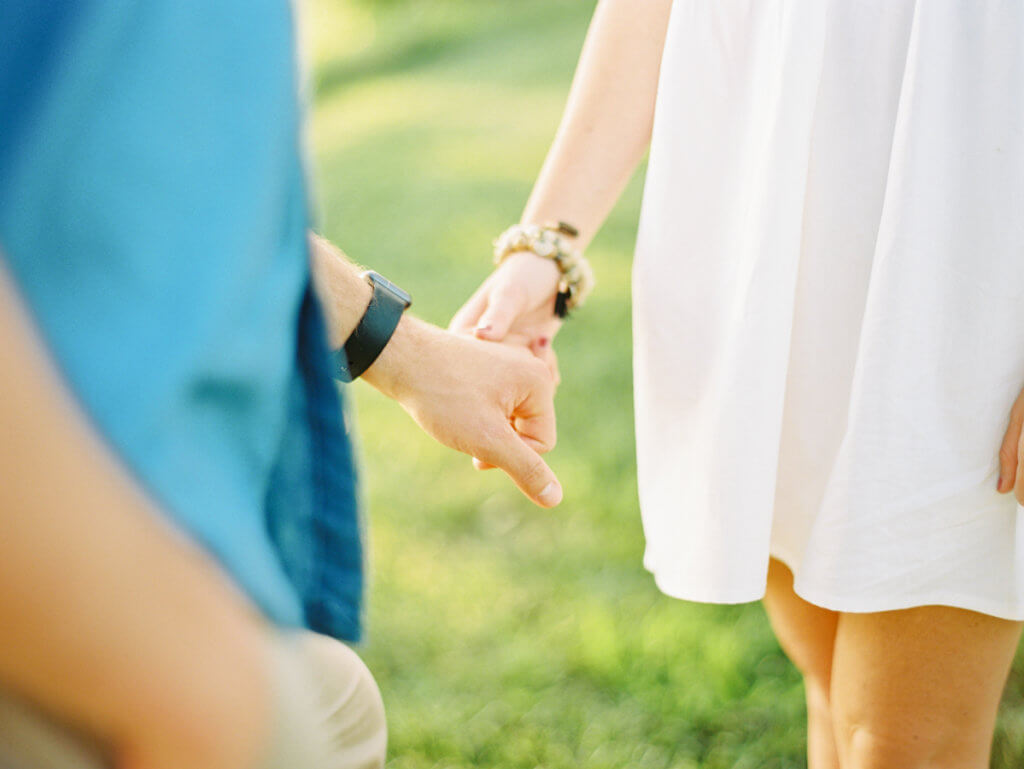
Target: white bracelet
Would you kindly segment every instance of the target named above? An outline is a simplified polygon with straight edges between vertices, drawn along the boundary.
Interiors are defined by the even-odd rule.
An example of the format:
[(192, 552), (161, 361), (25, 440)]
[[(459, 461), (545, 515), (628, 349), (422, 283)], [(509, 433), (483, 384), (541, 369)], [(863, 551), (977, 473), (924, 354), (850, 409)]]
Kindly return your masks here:
[(494, 263), (499, 266), (510, 254), (526, 251), (554, 261), (560, 273), (555, 311), (559, 317), (565, 317), (569, 311), (582, 305), (595, 285), (595, 279), (590, 265), (582, 253), (569, 245), (567, 238), (578, 236), (578, 230), (562, 221), (556, 225), (514, 225), (503, 232), (494, 242)]

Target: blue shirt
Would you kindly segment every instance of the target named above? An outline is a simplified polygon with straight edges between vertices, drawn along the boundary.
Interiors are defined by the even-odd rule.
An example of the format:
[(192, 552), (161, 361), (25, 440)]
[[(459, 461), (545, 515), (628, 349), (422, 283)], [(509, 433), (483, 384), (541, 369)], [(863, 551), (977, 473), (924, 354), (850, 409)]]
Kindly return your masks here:
[(362, 565), (351, 455), (329, 366), (321, 314), (310, 289), (306, 233), (309, 218), (303, 172), (292, 13), (287, 0), (81, 0), (77, 2), (5, 0), (0, 19), (0, 249), (67, 383), (97, 429), (166, 514), (207, 549), (275, 622), (306, 625), (350, 640), (358, 634)]

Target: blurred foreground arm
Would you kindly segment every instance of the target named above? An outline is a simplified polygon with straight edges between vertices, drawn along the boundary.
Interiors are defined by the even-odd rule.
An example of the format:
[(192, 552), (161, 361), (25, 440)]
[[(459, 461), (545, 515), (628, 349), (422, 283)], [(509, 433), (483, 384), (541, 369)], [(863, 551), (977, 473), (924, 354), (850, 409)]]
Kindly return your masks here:
[[(660, 66), (672, 0), (601, 0), (593, 17), (559, 129), (522, 216), (522, 223), (542, 225), (563, 220), (578, 228), (577, 248), (584, 249), (606, 218), (647, 149), (650, 140)], [(531, 338), (552, 336), (560, 325), (553, 312), (558, 272), (552, 261), (523, 251), (508, 257), (457, 313), (450, 324), (453, 330), (495, 341), (503, 340), (510, 329)]]
[(112, 748), (117, 765), (126, 769), (243, 769), (254, 767), (269, 738), (271, 699), (266, 632), (254, 610), (202, 553), (168, 527), (78, 413), (35, 336), (7, 274), (0, 261), (0, 586), (0, 686), (30, 699), (54, 715), (95, 735)]
[[(554, 474), (540, 456), (555, 444), (554, 383), (544, 366), (524, 349), (489, 345), (474, 339), (456, 336), (406, 314), (378, 359), (361, 377), (387, 396), (397, 400), (426, 432), (442, 443), (505, 470), (524, 494), (544, 508), (559, 504), (563, 493)], [(324, 306), (332, 349), (341, 346), (355, 328), (373, 293), (354, 265), (322, 237), (311, 236), (311, 261)]]

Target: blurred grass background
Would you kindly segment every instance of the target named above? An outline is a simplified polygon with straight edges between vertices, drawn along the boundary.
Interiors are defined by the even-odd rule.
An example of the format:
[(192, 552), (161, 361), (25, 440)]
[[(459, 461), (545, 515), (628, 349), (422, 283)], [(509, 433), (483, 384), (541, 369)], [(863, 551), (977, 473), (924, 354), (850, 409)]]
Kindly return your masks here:
[[(641, 564), (643, 542), (636, 500), (631, 404), (629, 270), (643, 174), (639, 174), (589, 252), (599, 278), (599, 291), (556, 340), (564, 379), (558, 395), (560, 442), (550, 461), (566, 489), (565, 502), (552, 512), (534, 508), (497, 472), (477, 473), (466, 458), (441, 448), (417, 430), (401, 410), (365, 386), (354, 387), (369, 513), (372, 575), (368, 642), (362, 652), (379, 681), (389, 713), (391, 769), (487, 767), (707, 769), (805, 767), (802, 689), (797, 675), (779, 652), (760, 606), (701, 606), (660, 596)], [(323, 230), (352, 256), (411, 290), (419, 316), (443, 326), (489, 271), (489, 241), (518, 217), (555, 129), (595, 0), (309, 0), (304, 21), (314, 92), (312, 135)], [(1006, 694), (993, 766), (1009, 768), (1024, 765), (1024, 663), (1020, 658)]]

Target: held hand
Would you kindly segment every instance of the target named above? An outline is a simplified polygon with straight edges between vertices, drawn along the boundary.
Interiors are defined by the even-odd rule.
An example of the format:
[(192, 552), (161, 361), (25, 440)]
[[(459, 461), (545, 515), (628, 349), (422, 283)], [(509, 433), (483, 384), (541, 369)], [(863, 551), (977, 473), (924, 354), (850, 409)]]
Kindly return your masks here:
[(1024, 435), (1022, 435), (1022, 425), (1024, 425), (1024, 389), (1011, 409), (1009, 425), (1007, 429), (999, 452), (1000, 470), (998, 489), (1002, 494), (1014, 490), (1018, 503), (1024, 505)]
[(504, 470), (526, 496), (542, 507), (553, 507), (561, 501), (562, 490), (554, 474), (540, 456), (555, 445), (554, 382), (542, 363), (521, 346), (495, 345), (449, 333), (407, 315), (379, 358), (362, 377), (386, 395), (397, 400), (427, 433), (443, 444)]
[(531, 351), (545, 362), (557, 384), (558, 378), (557, 360), (549, 344), (561, 325), (561, 320), (553, 314), (559, 274), (554, 262), (529, 252), (520, 252), (509, 256), (484, 282), (452, 319), (448, 329), (457, 333), (472, 335), (487, 341), (506, 341), (512, 334), (525, 340)]

